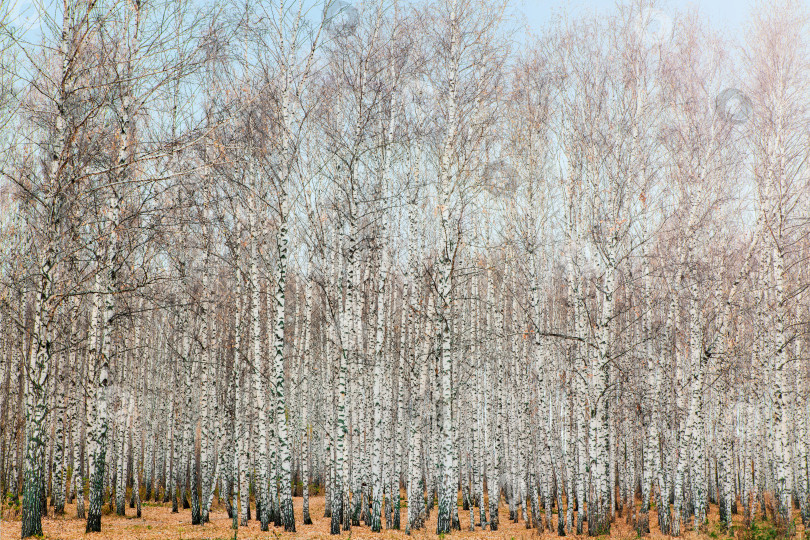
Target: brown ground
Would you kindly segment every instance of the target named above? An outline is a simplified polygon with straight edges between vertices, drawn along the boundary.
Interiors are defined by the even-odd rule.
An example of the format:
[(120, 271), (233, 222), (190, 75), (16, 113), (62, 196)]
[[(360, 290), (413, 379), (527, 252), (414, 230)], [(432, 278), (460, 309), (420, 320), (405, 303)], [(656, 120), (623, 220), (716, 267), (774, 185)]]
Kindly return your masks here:
[[(67, 505), (65, 516), (55, 517), (50, 513), (43, 521), (44, 538), (65, 540), (82, 538), (105, 539), (183, 540), (188, 539), (234, 539), (234, 531), (223, 507), (215, 507), (211, 514), (211, 522), (203, 526), (191, 526), (190, 521), (190, 510), (182, 510), (177, 514), (172, 514), (170, 505), (150, 505), (142, 507), (142, 518), (135, 518), (133, 509), (127, 508), (128, 517), (120, 517), (114, 514), (105, 514), (102, 518), (102, 532), (85, 535), (85, 521), (75, 518), (75, 505)], [(241, 539), (268, 538), (307, 538), (330, 539), (330, 518), (323, 518), (324, 500), (323, 496), (312, 496), (310, 502), (313, 525), (302, 526), (302, 498), (294, 498), (297, 533), (284, 533), (282, 528), (271, 528), (269, 532), (261, 532), (258, 521), (251, 520), (248, 527), (239, 527), (237, 538)], [(558, 538), (555, 532), (539, 534), (534, 530), (527, 530), (523, 521), (516, 524), (508, 520), (508, 508), (502, 504), (499, 512), (500, 528), (494, 532), (478, 528), (473, 532), (468, 531), (470, 513), (459, 508), (462, 531), (452, 531), (451, 538), (522, 540), (532, 538)], [(409, 538), (403, 531), (385, 530), (375, 535), (368, 527), (361, 525), (341, 534), (341, 538), (350, 538), (384, 540)], [(18, 539), (20, 534), (19, 512), (3, 507), (3, 519), (0, 523), (0, 539)], [(712, 505), (707, 535), (689, 531), (682, 537), (688, 540), (711, 539), (728, 540), (728, 535), (717, 526), (717, 508)], [(637, 538), (636, 532), (623, 517), (617, 517), (612, 527), (611, 538), (626, 540)], [(435, 533), (437, 512), (434, 507), (426, 528), (412, 533), (411, 539), (437, 538)], [(662, 540), (666, 538), (658, 532), (655, 511), (650, 513), (650, 521), (653, 531), (648, 537), (653, 540)], [(401, 522), (404, 526), (407, 510), (403, 508)], [(741, 516), (736, 515), (735, 525), (741, 524)], [(799, 524), (798, 538), (803, 538), (802, 528)], [(108, 504), (103, 509), (108, 512)]]

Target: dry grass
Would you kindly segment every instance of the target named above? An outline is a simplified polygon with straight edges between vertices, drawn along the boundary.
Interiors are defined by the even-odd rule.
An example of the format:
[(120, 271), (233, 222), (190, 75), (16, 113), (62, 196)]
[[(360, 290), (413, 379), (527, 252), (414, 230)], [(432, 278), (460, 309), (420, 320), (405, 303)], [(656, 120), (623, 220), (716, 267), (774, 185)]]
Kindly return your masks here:
[[(102, 519), (102, 532), (85, 535), (85, 521), (75, 518), (75, 505), (68, 505), (65, 516), (43, 518), (44, 538), (65, 540), (78, 538), (163, 540), (168, 539), (234, 539), (234, 531), (223, 507), (215, 507), (211, 514), (211, 522), (203, 526), (191, 526), (190, 521), (190, 510), (182, 510), (176, 514), (172, 514), (170, 505), (155, 505), (143, 506), (141, 518), (135, 518), (133, 509), (126, 508), (129, 516), (121, 517), (114, 514), (104, 515)], [(267, 538), (307, 538), (330, 539), (330, 519), (323, 517), (325, 499), (321, 496), (313, 496), (310, 500), (311, 514), (314, 524), (307, 526), (302, 525), (302, 498), (294, 497), (297, 533), (284, 533), (282, 528), (272, 529), (268, 532), (261, 532), (258, 521), (251, 520), (248, 527), (240, 527), (236, 537), (240, 539)], [(533, 538), (558, 538), (555, 532), (539, 534), (534, 530), (527, 530), (524, 522), (514, 523), (508, 520), (508, 508), (502, 505), (499, 512), (500, 526), (498, 531), (493, 532), (476, 528), (475, 532), (468, 531), (470, 513), (459, 508), (462, 531), (453, 531), (450, 536), (454, 538), (498, 539), (519, 540)], [(341, 538), (386, 540), (410, 538), (403, 531), (384, 530), (380, 533), (372, 533), (368, 527), (361, 525), (341, 534)], [(0, 536), (3, 540), (18, 539), (20, 534), (19, 515), (5, 507), (0, 525)], [(718, 520), (717, 508), (712, 506), (707, 534), (700, 534), (690, 531), (683, 536), (688, 540), (695, 540), (709, 538), (722, 540), (729, 537), (716, 526)], [(617, 517), (612, 529), (611, 538), (630, 540), (637, 537), (635, 530), (621, 517)], [(436, 514), (435, 508), (425, 529), (413, 532), (410, 539), (435, 538)], [(650, 515), (652, 532), (647, 538), (661, 540), (665, 538), (657, 529), (657, 518), (654, 511)], [(402, 508), (402, 525), (405, 523), (407, 510)], [(735, 516), (735, 525), (741, 525), (741, 516)], [(799, 538), (804, 535), (799, 525)]]

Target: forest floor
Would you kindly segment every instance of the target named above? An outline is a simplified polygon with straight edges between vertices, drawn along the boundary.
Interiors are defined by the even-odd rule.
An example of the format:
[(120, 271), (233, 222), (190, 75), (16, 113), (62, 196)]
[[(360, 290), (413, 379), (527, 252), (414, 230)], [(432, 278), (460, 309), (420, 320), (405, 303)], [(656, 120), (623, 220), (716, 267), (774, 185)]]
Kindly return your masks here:
[[(235, 538), (231, 523), (223, 506), (216, 506), (212, 509), (210, 522), (204, 526), (192, 526), (190, 522), (190, 510), (182, 510), (178, 513), (172, 514), (170, 504), (145, 503), (142, 508), (142, 518), (136, 518), (134, 509), (127, 508), (127, 517), (122, 517), (109, 512), (109, 506), (105, 505), (102, 520), (102, 532), (85, 536), (85, 520), (75, 518), (75, 504), (66, 505), (66, 515), (55, 517), (49, 507), (49, 515), (43, 519), (43, 538), (68, 540), (82, 538), (107, 539), (180, 540), (202, 539), (226, 540)], [(294, 498), (297, 533), (284, 533), (282, 528), (270, 528), (270, 532), (261, 532), (259, 523), (252, 519), (247, 527), (240, 527), (236, 534), (237, 539), (284, 538), (330, 539), (330, 518), (324, 518), (324, 496), (312, 496), (309, 501), (313, 525), (302, 525), (302, 497)], [(532, 538), (558, 538), (555, 532), (538, 533), (534, 530), (526, 529), (525, 522), (513, 523), (508, 518), (508, 507), (502, 504), (499, 510), (500, 527), (497, 531), (481, 530), (477, 525), (474, 532), (469, 531), (469, 511), (459, 510), (462, 531), (453, 531), (449, 536), (458, 539), (485, 539), (524, 540)], [(392, 540), (438, 538), (435, 533), (437, 512), (434, 508), (424, 529), (412, 532), (410, 537), (401, 531), (383, 529), (382, 533), (372, 533), (368, 526), (362, 525), (341, 534), (341, 538)], [(687, 540), (730, 540), (729, 534), (718, 524), (717, 506), (712, 505), (706, 533), (688, 532), (682, 537)], [(17, 540), (20, 536), (20, 511), (4, 505), (0, 525), (0, 540)], [(617, 517), (611, 529), (610, 539), (630, 540), (639, 537), (624, 517)], [(741, 528), (742, 515), (734, 515), (735, 524), (738, 528), (737, 540), (768, 540), (769, 534), (751, 534)], [(669, 538), (657, 531), (657, 517), (653, 509), (650, 515), (650, 522), (653, 530), (647, 538), (658, 540)], [(403, 526), (407, 517), (407, 509), (402, 508), (401, 520)], [(797, 538), (804, 538), (804, 532), (799, 522)]]

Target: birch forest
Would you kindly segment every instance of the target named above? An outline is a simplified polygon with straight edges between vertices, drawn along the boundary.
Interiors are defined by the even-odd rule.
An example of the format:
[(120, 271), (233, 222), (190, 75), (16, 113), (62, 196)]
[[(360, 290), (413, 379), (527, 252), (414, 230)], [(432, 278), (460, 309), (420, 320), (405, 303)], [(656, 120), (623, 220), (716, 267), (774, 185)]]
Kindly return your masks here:
[(622, 1), (603, 11), (566, 11), (532, 25), (506, 0), (135, 0), (0, 0), (0, 485), (3, 538), (120, 538), (421, 537), (642, 536), (764, 540), (806, 537), (810, 514), (810, 6), (801, 0), (763, 1), (749, 8), (742, 32), (721, 32), (694, 6), (645, 0)]

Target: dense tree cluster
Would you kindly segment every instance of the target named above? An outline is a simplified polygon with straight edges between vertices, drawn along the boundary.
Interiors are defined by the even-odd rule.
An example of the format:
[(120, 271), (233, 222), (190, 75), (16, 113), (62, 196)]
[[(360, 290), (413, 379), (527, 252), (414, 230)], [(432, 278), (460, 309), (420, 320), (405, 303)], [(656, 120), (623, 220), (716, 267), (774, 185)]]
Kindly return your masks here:
[[(786, 535), (795, 531), (794, 507), (810, 522), (810, 303), (810, 17), (800, 1), (762, 6), (737, 44), (720, 38), (697, 15), (638, 0), (599, 16), (558, 17), (536, 34), (524, 31), (511, 5), (490, 0), (313, 2), (291, 0), (202, 3), (158, 0), (64, 0), (38, 14), (37, 28), (23, 28), (11, 12), (3, 18), (0, 76), (0, 492), (22, 499), (22, 537), (41, 534), (41, 515), (74, 499), (89, 532), (101, 530), (105, 500), (121, 514), (152, 499), (191, 509), (191, 524), (205, 524), (215, 499), (225, 504), (236, 528), (252, 518), (298, 532), (310, 525), (309, 491), (323, 489), (333, 535), (356, 526), (417, 529), (436, 511), (438, 534), (460, 527), (459, 511), (470, 511), (470, 528), (497, 530), (499, 503), (528, 528), (602, 536), (621, 515), (646, 535), (654, 504), (660, 532), (677, 536), (705, 525), (709, 502), (719, 504), (721, 522), (730, 527), (732, 513), (771, 516)], [(292, 496), (303, 496), (303, 515), (294, 516)]]

